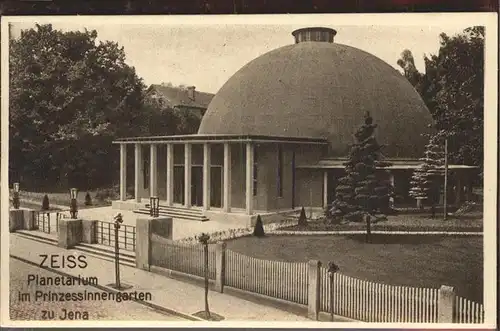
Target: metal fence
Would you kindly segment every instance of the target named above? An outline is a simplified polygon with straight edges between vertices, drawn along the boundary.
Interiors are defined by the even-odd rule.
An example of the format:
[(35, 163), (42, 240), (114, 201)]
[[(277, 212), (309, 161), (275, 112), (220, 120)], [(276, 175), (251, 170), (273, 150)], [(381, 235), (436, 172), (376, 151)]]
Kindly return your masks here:
[[(102, 221), (97, 221), (96, 228), (96, 239), (98, 244), (114, 247), (115, 245), (115, 223)], [(118, 244), (119, 248), (124, 250), (131, 251), (135, 251), (136, 243), (136, 226), (125, 225), (121, 224), (118, 230)]]
[(35, 228), (38, 230), (48, 234), (53, 233), (58, 233), (58, 228), (59, 220), (66, 216), (64, 211), (59, 212), (41, 211), (34, 211), (35, 223)]

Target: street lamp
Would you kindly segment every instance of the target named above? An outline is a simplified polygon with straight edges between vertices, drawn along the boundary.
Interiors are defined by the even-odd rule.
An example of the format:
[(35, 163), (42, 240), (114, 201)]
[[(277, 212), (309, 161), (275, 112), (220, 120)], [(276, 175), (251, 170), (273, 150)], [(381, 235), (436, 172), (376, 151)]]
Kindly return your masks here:
[(120, 261), (119, 254), (119, 245), (118, 238), (119, 230), (123, 221), (123, 216), (119, 212), (114, 218), (115, 222), (114, 224), (115, 246), (115, 288), (119, 290), (122, 288), (120, 282), (120, 276), (119, 259)]
[(19, 209), (20, 205), (19, 190), (20, 187), (18, 182), (17, 182), (13, 184), (13, 205), (14, 209)]
[(334, 290), (333, 292), (334, 286), (334, 275), (339, 269), (339, 268), (332, 260), (328, 265), (328, 271), (330, 279), (330, 299), (331, 319), (332, 323), (334, 320)]
[(71, 188), (70, 191), (70, 200), (71, 198), (70, 205), (70, 214), (72, 219), (76, 219), (77, 217), (78, 212), (77, 203), (77, 199), (78, 189), (76, 188)]

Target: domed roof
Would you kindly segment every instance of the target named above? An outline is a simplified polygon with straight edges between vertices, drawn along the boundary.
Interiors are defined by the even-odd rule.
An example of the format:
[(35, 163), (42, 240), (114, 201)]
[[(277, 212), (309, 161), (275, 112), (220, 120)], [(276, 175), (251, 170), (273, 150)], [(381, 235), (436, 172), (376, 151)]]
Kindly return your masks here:
[(428, 126), (432, 121), (430, 113), (418, 93), (402, 74), (380, 59), (364, 51), (348, 46), (331, 42), (301, 41), (296, 44), (282, 47), (267, 53), (251, 61), (237, 72), (225, 83), (212, 100), (202, 120), (198, 134), (211, 134), (267, 135), (272, 136), (323, 138), (329, 140), (331, 156), (346, 156), (354, 140), (353, 134), (364, 122), (364, 115), (368, 110), (377, 125), (376, 136), (380, 144), (386, 145), (383, 153), (389, 157), (421, 158), (426, 140), (421, 134), (429, 132)]

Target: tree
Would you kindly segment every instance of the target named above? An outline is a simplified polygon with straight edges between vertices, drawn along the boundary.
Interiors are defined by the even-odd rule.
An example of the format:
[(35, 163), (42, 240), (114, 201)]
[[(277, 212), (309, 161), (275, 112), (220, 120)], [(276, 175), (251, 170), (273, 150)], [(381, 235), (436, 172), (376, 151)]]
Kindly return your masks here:
[(203, 245), (204, 253), (204, 266), (205, 290), (204, 300), (205, 304), (205, 318), (209, 320), (211, 319), (209, 308), (208, 300), (209, 284), (209, 275), (208, 277), (209, 269), (208, 248), (208, 244), (210, 237), (211, 236), (205, 233), (203, 233), (198, 238), (199, 242)]
[(352, 147), (349, 155), (349, 159), (345, 164), (346, 175), (339, 180), (340, 184), (336, 190), (336, 198), (332, 205), (332, 210), (331, 212), (334, 217), (342, 217), (351, 220), (361, 221), (365, 215), (372, 215), (379, 212), (384, 213), (389, 212), (389, 200), (392, 193), (392, 188), (387, 176), (387, 172), (383, 169), (391, 165), (387, 162), (383, 161), (383, 156), (381, 152), (382, 146), (379, 145), (374, 135), (376, 126), (373, 122), (373, 119), (367, 111), (365, 118), (365, 123), (359, 128), (355, 134), (356, 142)]
[(439, 201), (440, 191), (444, 172), (443, 168), (444, 164), (444, 154), (443, 143), (439, 135), (432, 135), (426, 147), (425, 156), (419, 160), (423, 163), (417, 168), (416, 168), (412, 176), (411, 183), (412, 186), (410, 190), (409, 194), (416, 199), (420, 199), (422, 203), (427, 202), (431, 207), (432, 213), (432, 217), (435, 217), (435, 206)]
[(300, 213), (298, 221), (298, 226), (305, 227), (307, 226), (307, 219), (304, 207), (302, 207)]
[(425, 74), (416, 74), (411, 64), (412, 60), (411, 52), (405, 49), (398, 63), (403, 69), (405, 75), (421, 95), (432, 115), (435, 122), (435, 128), (440, 139), (448, 138), (448, 147), (450, 162), (478, 166), (482, 174), (483, 164), (483, 130), (484, 108), (484, 42), (485, 28), (481, 26), (475, 26), (466, 29), (461, 33), (451, 37), (443, 33), (440, 37), (440, 48), (437, 55), (425, 56)]
[(265, 234), (261, 217), (260, 215), (257, 215), (257, 218), (256, 223), (254, 227), (254, 230), (253, 235), (258, 237), (262, 237), (266, 235)]
[(22, 31), (20, 37), (10, 41), (10, 168), (12, 177), (29, 176), (32, 184), (37, 185), (37, 178), (47, 183), (59, 182), (61, 186), (76, 186), (83, 188), (111, 182), (110, 170), (117, 167), (118, 149), (110, 143), (118, 137), (144, 134), (147, 128), (142, 108), (144, 95), (144, 86), (132, 67), (126, 64), (124, 48), (111, 41), (97, 42), (97, 31), (64, 32), (53, 29), (51, 25), (37, 25), (31, 29)]

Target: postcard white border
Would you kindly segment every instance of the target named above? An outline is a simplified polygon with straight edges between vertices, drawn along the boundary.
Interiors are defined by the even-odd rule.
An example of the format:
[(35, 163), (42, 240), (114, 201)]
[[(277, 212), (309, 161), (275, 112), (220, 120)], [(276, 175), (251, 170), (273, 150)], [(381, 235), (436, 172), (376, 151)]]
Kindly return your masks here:
[[(46, 327), (71, 326), (79, 326), (164, 327), (276, 327), (357, 328), (436, 328), (475, 329), (496, 328), (496, 268), (497, 256), (496, 245), (497, 221), (496, 217), (497, 167), (497, 125), (498, 111), (497, 106), (498, 20), (497, 13), (402, 13), (400, 14), (343, 14), (245, 15), (187, 16), (183, 15), (167, 16), (3, 16), (1, 20), (1, 141), (1, 212), (0, 217), (1, 221), (1, 293), (1, 315), (2, 326)], [(301, 323), (295, 322), (219, 322), (215, 323), (193, 322), (99, 321), (71, 322), (10, 321), (8, 305), (9, 273), (9, 247), (8, 212), (9, 200), (8, 177), (8, 102), (9, 98), (8, 79), (8, 57), (9, 23), (27, 22), (50, 23), (67, 22), (92, 24), (101, 23), (108, 25), (117, 24), (142, 24), (146, 21), (148, 25), (158, 24), (165, 25), (239, 25), (310, 25), (365, 26), (434, 26), (461, 25), (466, 26), (481, 25), (486, 27), (485, 54), (485, 110), (484, 173), (486, 179), (484, 185), (484, 291), (485, 323), (480, 325), (458, 324), (344, 323), (314, 322)]]

